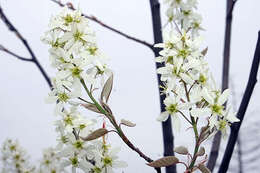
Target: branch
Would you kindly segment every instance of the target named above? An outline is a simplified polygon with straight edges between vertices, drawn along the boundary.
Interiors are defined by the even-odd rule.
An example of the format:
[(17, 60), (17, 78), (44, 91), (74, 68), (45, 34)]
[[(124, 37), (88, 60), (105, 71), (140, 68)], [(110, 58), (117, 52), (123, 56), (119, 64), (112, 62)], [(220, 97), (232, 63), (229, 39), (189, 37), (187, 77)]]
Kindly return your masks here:
[[(150, 0), (151, 11), (152, 17), (153, 28), (154, 42), (157, 43), (161, 43), (163, 42), (162, 35), (161, 21), (160, 10), (160, 3), (156, 0)], [(174, 146), (174, 139), (172, 129), (171, 118), (169, 115), (169, 118), (164, 122), (162, 122), (163, 139), (164, 145), (164, 156), (173, 156), (174, 154), (173, 150)], [(163, 102), (166, 96), (167, 95), (163, 94), (161, 95), (160, 96), (160, 106), (161, 112), (165, 111), (164, 103)], [(174, 165), (172, 166), (166, 167), (166, 173), (176, 173), (176, 166)], [(161, 90), (160, 86), (164, 85), (160, 79), (160, 76), (157, 72), (157, 77), (159, 88), (159, 90), (160, 94), (162, 90)], [(156, 58), (159, 54), (160, 49), (158, 48), (154, 48), (153, 50)], [(164, 65), (160, 63), (156, 63), (156, 67), (157, 69), (163, 66)]]
[[(84, 80), (81, 77), (80, 81), (83, 86), (89, 97), (93, 102), (93, 103), (100, 112), (102, 114), (107, 117), (116, 130), (116, 131), (119, 136), (128, 147), (134, 151), (139, 154), (140, 158), (141, 157), (148, 162), (153, 162), (153, 160), (147, 156), (140, 150), (136, 147), (134, 145), (126, 136), (120, 126), (121, 125), (118, 125), (116, 120), (114, 116), (111, 112), (107, 111), (107, 109), (103, 108), (102, 104), (100, 105), (96, 100), (86, 85)], [(161, 173), (161, 168), (156, 168), (154, 169), (158, 172), (156, 173)]]
[[(223, 56), (223, 63), (222, 82), (222, 91), (223, 91), (228, 88), (229, 77), (230, 55), (231, 36), (232, 26), (232, 19), (233, 11), (235, 4), (238, 1), (236, 0), (227, 0), (226, 20), (225, 33), (224, 53)], [(221, 141), (221, 132), (219, 131), (214, 137), (211, 149), (209, 160), (207, 166), (212, 172), (214, 168), (219, 154), (219, 150)]]
[(224, 156), (222, 161), (218, 172), (221, 173), (226, 173), (228, 169), (231, 158), (238, 136), (239, 130), (244, 118), (250, 99), (256, 83), (257, 81), (257, 74), (259, 66), (260, 58), (260, 31), (258, 34), (258, 38), (255, 53), (254, 58), (252, 64), (249, 78), (246, 89), (244, 94), (238, 111), (237, 116), (240, 120), (240, 122), (238, 123), (232, 124), (231, 129), (231, 133), (229, 137), (228, 143), (225, 151)]
[[(127, 34), (106, 24), (101, 21), (96, 17), (91, 15), (92, 16), (83, 13), (82, 15), (90, 20), (91, 20), (97, 23), (105, 28), (107, 28), (107, 29), (112, 31), (126, 38), (136, 42), (144, 45), (148, 47), (153, 50), (153, 45), (147, 42), (134, 37)], [(58, 0), (50, 0), (53, 2), (57, 4), (62, 7), (68, 6), (67, 7), (72, 10), (76, 10), (76, 7), (75, 9), (72, 3), (69, 3), (65, 4)]]
[(10, 21), (4, 13), (0, 5), (0, 17), (1, 19), (5, 24), (10, 31), (14, 33), (17, 37), (23, 44), (31, 56), (31, 59), (27, 59), (20, 56), (8, 50), (2, 46), (1, 45), (0, 50), (5, 52), (21, 60), (27, 61), (31, 61), (32, 62), (37, 66), (41, 73), (44, 77), (50, 88), (51, 88), (51, 82), (47, 74), (39, 62), (34, 53), (29, 45), (27, 41), (20, 33)]
[(20, 56), (13, 52), (9, 50), (2, 45), (0, 43), (0, 50), (8, 54), (13, 56), (14, 57), (15, 57), (20, 60), (25, 61), (33, 62), (32, 61), (32, 59), (25, 58), (21, 56)]

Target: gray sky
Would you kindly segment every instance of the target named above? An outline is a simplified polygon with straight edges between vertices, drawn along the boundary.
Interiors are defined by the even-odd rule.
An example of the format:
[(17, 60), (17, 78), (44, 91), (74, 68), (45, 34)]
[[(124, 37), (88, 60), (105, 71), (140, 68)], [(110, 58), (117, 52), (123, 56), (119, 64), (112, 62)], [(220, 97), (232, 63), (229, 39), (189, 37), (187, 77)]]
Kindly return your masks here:
[[(124, 118), (137, 123), (137, 127), (125, 130), (130, 139), (145, 153), (154, 159), (162, 155), (162, 144), (161, 125), (155, 120), (159, 113), (159, 101), (153, 53), (148, 48), (126, 39), (91, 22), (92, 27), (96, 30), (100, 47), (111, 60), (110, 64), (115, 74), (114, 88), (110, 104), (117, 119)], [(47, 84), (34, 64), (20, 61), (0, 51), (1, 64), (0, 73), (2, 74), (0, 80), (1, 87), (0, 94), (0, 106), (1, 110), (0, 119), (0, 144), (6, 138), (17, 138), (23, 146), (27, 149), (33, 160), (39, 159), (43, 148), (54, 146), (56, 136), (54, 129), (53, 122), (56, 118), (53, 114), (54, 106), (45, 104), (44, 99), (49, 91)], [(260, 0), (238, 0), (234, 13), (234, 17), (231, 53), (231, 76), (234, 82), (236, 91), (239, 96), (239, 102), (247, 81), (256, 43), (257, 33), (260, 28), (259, 14)], [(129, 1), (115, 0), (106, 1), (102, 0), (78, 0), (74, 3), (77, 7), (78, 1), (83, 12), (94, 15), (104, 22), (129, 34), (152, 43), (153, 39), (152, 33), (149, 0), (133, 0)], [(47, 28), (50, 16), (57, 13), (60, 9), (57, 5), (48, 0), (41, 1), (29, 0), (0, 0), (1, 6), (9, 18), (29, 42), (39, 60), (50, 76), (54, 76), (54, 71), (49, 65), (47, 46), (40, 42), (40, 37)], [(199, 10), (204, 19), (203, 27), (207, 30), (202, 33), (205, 38), (204, 47), (209, 46), (208, 59), (212, 71), (216, 77), (218, 84), (220, 84), (222, 63), (225, 9), (225, 2), (218, 0), (201, 0)], [(124, 169), (124, 173), (133, 172), (152, 172), (153, 170), (145, 165), (143, 160), (129, 149), (115, 136), (111, 135), (110, 141), (122, 147), (120, 157), (128, 162), (128, 168)], [(0, 20), (0, 44), (21, 55), (28, 56), (26, 50), (17, 38), (7, 30), (5, 25)], [(176, 144), (192, 147), (190, 133), (184, 130), (185, 134), (176, 134)], [(257, 83), (248, 113), (252, 110), (257, 110), (260, 105), (256, 98), (260, 96), (259, 85)], [(251, 118), (255, 120), (255, 115), (246, 114), (249, 122)]]

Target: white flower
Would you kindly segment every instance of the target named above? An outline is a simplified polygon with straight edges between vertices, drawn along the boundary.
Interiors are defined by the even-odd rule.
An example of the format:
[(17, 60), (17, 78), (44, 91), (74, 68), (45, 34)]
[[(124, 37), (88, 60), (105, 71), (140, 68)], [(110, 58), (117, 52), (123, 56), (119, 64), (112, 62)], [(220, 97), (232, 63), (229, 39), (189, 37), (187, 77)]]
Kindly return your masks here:
[(211, 110), (211, 113), (215, 115), (223, 115), (224, 111), (223, 113), (224, 108), (223, 104), (227, 101), (228, 98), (230, 93), (229, 89), (226, 89), (221, 95), (217, 94), (219, 93), (218, 91), (214, 91), (210, 92), (205, 88), (203, 88), (202, 93), (203, 98), (207, 101)]
[(179, 96), (173, 97), (175, 96), (168, 96), (170, 97), (166, 97), (166, 100), (165, 98), (164, 103), (166, 107), (166, 111), (161, 113), (157, 119), (159, 121), (166, 121), (168, 119), (169, 115), (172, 117), (174, 125), (173, 125), (175, 129), (179, 131), (180, 129), (181, 124), (179, 116), (181, 116), (181, 111), (189, 109), (191, 105), (188, 103), (181, 103), (180, 97)]

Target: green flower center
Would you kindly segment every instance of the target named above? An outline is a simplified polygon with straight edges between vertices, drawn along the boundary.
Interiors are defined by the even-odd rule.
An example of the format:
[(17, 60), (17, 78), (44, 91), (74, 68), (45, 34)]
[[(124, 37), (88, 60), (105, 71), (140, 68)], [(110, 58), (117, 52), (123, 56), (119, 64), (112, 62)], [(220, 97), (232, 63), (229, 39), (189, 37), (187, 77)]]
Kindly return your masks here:
[(73, 144), (75, 148), (79, 149), (83, 149), (83, 142), (78, 140), (79, 141), (77, 141)]
[(83, 35), (83, 33), (82, 33), (77, 30), (74, 34), (73, 36), (75, 41), (77, 41), (81, 40), (81, 38)]
[(108, 157), (105, 157), (103, 160), (104, 164), (107, 165), (112, 165), (112, 158)]
[(199, 77), (199, 81), (201, 84), (205, 84), (207, 80), (207, 78), (202, 74), (201, 73)]
[(84, 124), (80, 124), (79, 127), (81, 131), (83, 129), (87, 126)]
[(185, 49), (182, 49), (178, 51), (178, 55), (176, 56), (185, 58), (189, 55), (189, 51)]
[(15, 160), (19, 160), (20, 159), (20, 155), (18, 154), (17, 153), (14, 157)]
[(69, 98), (67, 94), (65, 93), (59, 93), (58, 96), (59, 101), (66, 102)]
[(61, 139), (62, 143), (67, 143), (68, 141), (66, 136), (62, 136)]
[(223, 120), (220, 120), (219, 123), (219, 128), (220, 130), (224, 130), (225, 129), (227, 124), (228, 124), (227, 121)]
[(90, 47), (87, 49), (91, 55), (95, 55), (97, 50), (99, 49), (96, 47)]
[(73, 166), (77, 166), (78, 162), (78, 158), (77, 157), (74, 157), (70, 158), (70, 160)]
[(166, 110), (171, 114), (173, 114), (177, 112), (178, 111), (177, 108), (177, 104), (171, 104), (170, 106), (166, 107)]
[(166, 62), (167, 63), (173, 64), (173, 56), (168, 56)]
[(189, 10), (187, 11), (183, 11), (183, 13), (186, 17), (187, 16), (191, 14), (191, 11)]
[(75, 77), (80, 77), (80, 73), (84, 70), (82, 70), (77, 67), (76, 67), (72, 69), (71, 68), (72, 75)]
[(11, 147), (10, 145), (10, 150), (13, 151), (17, 148), (15, 147), (17, 146), (13, 145)]
[(95, 173), (101, 173), (102, 172), (101, 168), (100, 168), (96, 166), (92, 169), (94, 172)]
[(68, 114), (64, 120), (66, 126), (69, 125), (73, 126), (71, 125), (73, 125), (72, 120), (73, 122), (73, 118), (69, 115)]
[(50, 160), (45, 160), (44, 164), (45, 163), (47, 165), (51, 164), (50, 163)]
[(221, 114), (223, 109), (223, 106), (215, 104), (211, 107), (211, 108), (213, 112), (217, 114)]
[(170, 42), (167, 42), (165, 45), (166, 48), (170, 49), (174, 48), (174, 44)]
[(73, 22), (73, 17), (70, 15), (68, 14), (64, 17), (65, 25), (67, 25), (72, 22)]

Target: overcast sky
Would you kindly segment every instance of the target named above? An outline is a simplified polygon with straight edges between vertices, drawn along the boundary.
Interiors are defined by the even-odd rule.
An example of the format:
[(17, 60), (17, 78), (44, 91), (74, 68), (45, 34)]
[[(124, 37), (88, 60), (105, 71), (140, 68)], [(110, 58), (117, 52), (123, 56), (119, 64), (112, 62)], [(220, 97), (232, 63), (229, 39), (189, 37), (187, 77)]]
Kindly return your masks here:
[[(153, 52), (148, 48), (127, 39), (103, 28), (96, 24), (91, 22), (92, 27), (96, 30), (99, 45), (105, 53), (111, 60), (110, 65), (114, 72), (115, 76), (114, 88), (110, 103), (113, 110), (118, 119), (123, 118), (131, 120), (138, 125), (134, 128), (124, 130), (133, 142), (150, 157), (155, 158), (162, 156), (162, 145), (161, 124), (155, 120), (159, 113), (159, 100)], [(0, 144), (7, 138), (19, 139), (20, 143), (27, 149), (33, 160), (37, 161), (41, 156), (41, 149), (55, 145), (56, 136), (54, 129), (53, 122), (56, 118), (53, 113), (54, 106), (45, 104), (44, 99), (49, 91), (48, 86), (33, 63), (20, 61), (0, 51), (0, 71), (1, 75), (0, 80), (1, 87), (0, 92)], [(260, 0), (238, 0), (234, 13), (234, 20), (232, 34), (231, 59), (231, 75), (238, 98), (239, 103), (247, 81), (256, 43), (257, 34), (260, 29)], [(133, 0), (129, 1), (117, 0), (77, 0), (74, 4), (80, 3), (81, 10), (88, 14), (94, 15), (104, 22), (129, 34), (152, 43), (153, 39), (149, 0)], [(54, 76), (54, 70), (50, 68), (48, 56), (47, 46), (40, 42), (40, 36), (46, 31), (50, 16), (59, 12), (60, 8), (49, 0), (0, 0), (1, 5), (6, 14), (13, 23), (28, 41), (42, 65), (50, 76)], [(207, 59), (219, 85), (221, 76), (224, 30), (225, 8), (225, 0), (200, 0), (199, 10), (204, 19), (203, 25), (206, 30), (202, 33), (205, 39), (203, 47), (209, 46)], [(123, 170), (126, 173), (134, 172), (139, 173), (154, 171), (145, 165), (145, 162), (129, 149), (115, 136), (111, 136), (110, 141), (122, 147), (120, 157), (128, 162), (129, 167)], [(0, 43), (20, 55), (29, 56), (26, 50), (14, 34), (9, 32), (4, 24), (0, 20)], [(256, 114), (249, 114), (253, 111), (258, 110), (259, 105), (260, 87), (257, 83), (248, 112), (246, 122), (256, 121)], [(176, 134), (176, 144), (192, 147), (189, 133), (184, 131), (185, 135)], [(164, 18), (164, 7), (162, 9)]]

